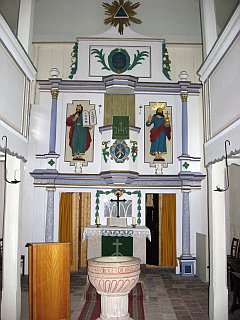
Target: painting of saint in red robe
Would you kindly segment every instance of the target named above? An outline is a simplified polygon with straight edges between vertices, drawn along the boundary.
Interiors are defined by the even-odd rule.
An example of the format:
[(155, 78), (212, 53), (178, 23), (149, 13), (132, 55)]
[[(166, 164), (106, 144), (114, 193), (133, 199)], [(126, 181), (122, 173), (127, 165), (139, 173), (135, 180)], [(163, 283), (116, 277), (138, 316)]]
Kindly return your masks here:
[(76, 107), (76, 112), (68, 117), (67, 116), (66, 125), (71, 128), (70, 129), (69, 134), (69, 145), (72, 151), (72, 154), (73, 160), (85, 160), (83, 157), (85, 153), (89, 148), (92, 141), (90, 133), (90, 127), (83, 126), (83, 115), (82, 117), (83, 108), (80, 103)]

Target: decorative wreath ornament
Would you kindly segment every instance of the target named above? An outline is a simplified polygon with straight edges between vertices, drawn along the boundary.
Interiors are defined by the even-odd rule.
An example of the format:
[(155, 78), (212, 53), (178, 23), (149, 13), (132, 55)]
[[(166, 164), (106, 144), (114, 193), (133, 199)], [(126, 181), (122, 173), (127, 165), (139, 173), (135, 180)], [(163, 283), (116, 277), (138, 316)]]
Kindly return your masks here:
[(110, 148), (111, 159), (113, 159), (118, 163), (123, 163), (124, 161), (130, 159), (128, 158), (130, 151), (130, 149), (125, 141), (126, 140), (116, 140)]

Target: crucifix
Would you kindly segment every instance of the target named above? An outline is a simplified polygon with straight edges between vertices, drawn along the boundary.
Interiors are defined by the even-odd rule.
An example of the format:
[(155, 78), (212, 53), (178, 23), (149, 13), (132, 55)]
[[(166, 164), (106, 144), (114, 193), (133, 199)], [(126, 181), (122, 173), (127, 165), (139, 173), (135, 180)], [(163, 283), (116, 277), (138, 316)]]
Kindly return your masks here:
[(126, 199), (122, 199), (122, 200), (119, 199), (123, 194), (122, 190), (118, 189), (114, 192), (115, 196), (116, 194), (117, 200), (111, 199), (110, 202), (117, 202), (117, 218), (121, 217), (120, 216), (120, 208), (119, 206), (120, 202), (126, 202)]
[(116, 246), (116, 250), (115, 253), (112, 254), (112, 256), (122, 256), (122, 255), (119, 250), (119, 246), (123, 245), (122, 244), (119, 240), (120, 239), (116, 239), (116, 242), (113, 242), (113, 245)]

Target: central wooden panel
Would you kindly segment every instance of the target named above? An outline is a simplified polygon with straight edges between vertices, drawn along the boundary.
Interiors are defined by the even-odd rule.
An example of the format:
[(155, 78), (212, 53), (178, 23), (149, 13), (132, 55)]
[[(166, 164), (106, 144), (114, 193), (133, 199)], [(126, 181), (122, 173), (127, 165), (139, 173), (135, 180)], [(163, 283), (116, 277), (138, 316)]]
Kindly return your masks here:
[(131, 126), (135, 126), (135, 95), (131, 94), (105, 94), (104, 99), (104, 126), (108, 125), (112, 125), (112, 117), (115, 116), (129, 116), (129, 125)]

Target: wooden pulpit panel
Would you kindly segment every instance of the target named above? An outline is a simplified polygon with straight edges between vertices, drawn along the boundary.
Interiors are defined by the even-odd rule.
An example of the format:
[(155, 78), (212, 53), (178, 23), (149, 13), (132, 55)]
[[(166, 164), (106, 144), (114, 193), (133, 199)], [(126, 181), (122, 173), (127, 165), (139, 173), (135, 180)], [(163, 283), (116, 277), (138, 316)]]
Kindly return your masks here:
[(30, 320), (70, 320), (70, 243), (38, 243), (38, 244), (29, 244), (29, 304)]

